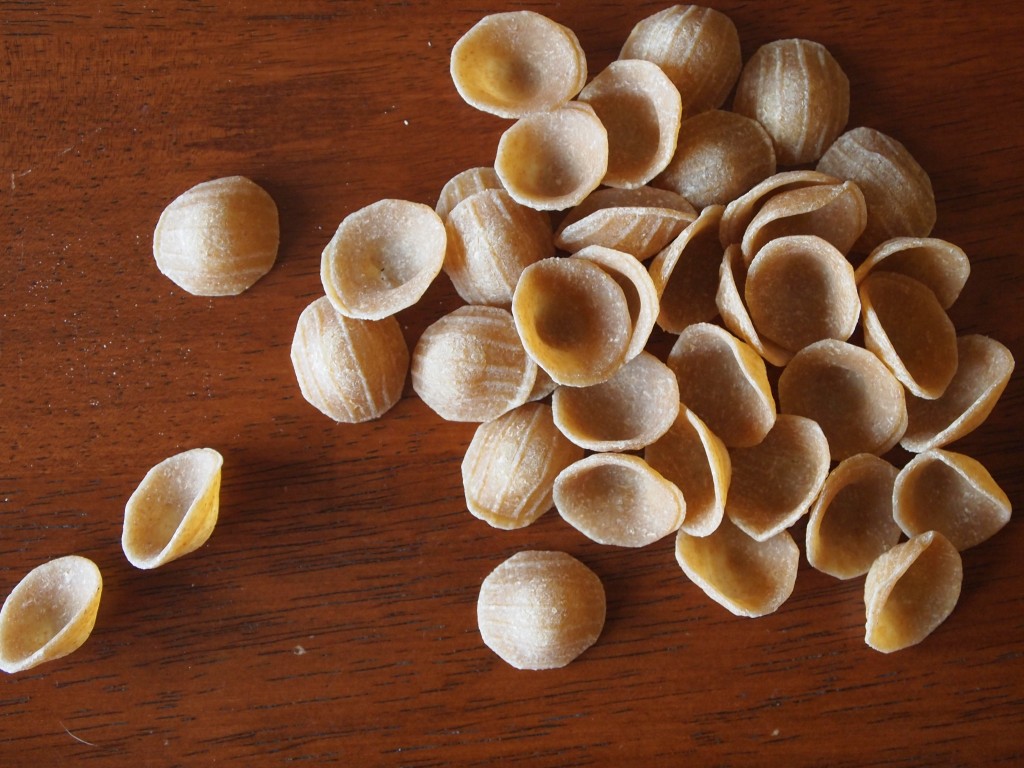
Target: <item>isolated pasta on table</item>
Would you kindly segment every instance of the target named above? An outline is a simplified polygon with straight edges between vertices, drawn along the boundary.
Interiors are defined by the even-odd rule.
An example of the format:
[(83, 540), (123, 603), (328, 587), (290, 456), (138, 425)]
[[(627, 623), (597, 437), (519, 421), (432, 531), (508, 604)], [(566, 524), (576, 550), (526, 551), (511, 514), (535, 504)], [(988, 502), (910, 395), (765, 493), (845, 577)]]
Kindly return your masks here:
[(213, 532), (219, 516), (222, 455), (212, 448), (196, 448), (179, 453), (165, 459), (149, 470), (126, 504), (122, 536), (122, 548), (129, 562), (141, 569), (152, 569), (166, 564), (201, 547)]
[(93, 561), (82, 556), (70, 555), (53, 559), (34, 568), (19, 582), (5, 600), (0, 613), (0, 670), (9, 673), (21, 672), (72, 653), (85, 643), (94, 628), (103, 586), (101, 573)]
[(202, 296), (224, 296), (241, 294), (268, 272), (276, 261), (280, 237), (277, 205), (264, 189), (244, 176), (229, 176), (197, 184), (173, 200), (160, 215), (153, 237), (153, 254), (159, 270), (176, 284), (191, 294)]

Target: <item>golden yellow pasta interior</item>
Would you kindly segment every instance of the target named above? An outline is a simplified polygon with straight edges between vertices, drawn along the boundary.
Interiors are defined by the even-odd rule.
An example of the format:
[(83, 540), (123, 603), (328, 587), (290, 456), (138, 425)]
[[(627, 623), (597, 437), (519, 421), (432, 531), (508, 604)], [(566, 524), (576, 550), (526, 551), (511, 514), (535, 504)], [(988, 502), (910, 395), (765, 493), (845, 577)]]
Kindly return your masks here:
[(486, 15), (457, 41), (451, 53), (450, 71), (455, 87), (466, 102), (478, 109), (506, 118), (517, 118), (530, 113), (554, 109), (563, 105), (579, 92), (588, 78), (586, 57), (575, 34), (569, 29), (538, 13), (530, 11), (514, 11)]
[(198, 448), (179, 453), (160, 462), (149, 471), (126, 504), (122, 537), (122, 548), (128, 560), (137, 568), (150, 569), (163, 565), (197, 549), (207, 541), (216, 524), (219, 510), (222, 458), (220, 453), (210, 448)]
[(871, 647), (883, 653), (894, 652), (919, 643), (934, 631), (952, 612), (960, 596), (963, 574), (961, 557), (957, 550), (940, 532), (928, 531), (895, 546), (879, 557), (870, 568), (865, 581), (864, 596), (866, 611), (865, 641)]
[(96, 564), (84, 557), (72, 555), (54, 559), (35, 568), (24, 577), (6, 599), (0, 612), (0, 669), (9, 673), (16, 673), (64, 656), (78, 649), (88, 638), (94, 626), (102, 590), (102, 577)]

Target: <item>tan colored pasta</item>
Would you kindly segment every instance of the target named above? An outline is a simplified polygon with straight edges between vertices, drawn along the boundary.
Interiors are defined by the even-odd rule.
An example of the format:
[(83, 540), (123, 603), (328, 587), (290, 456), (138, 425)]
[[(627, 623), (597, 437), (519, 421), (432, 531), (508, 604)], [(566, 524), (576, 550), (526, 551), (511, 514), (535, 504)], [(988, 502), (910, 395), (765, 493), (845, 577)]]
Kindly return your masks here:
[(637, 455), (619, 453), (595, 453), (574, 463), (562, 471), (555, 480), (553, 495), (555, 506), (562, 518), (588, 538), (600, 544), (634, 548), (646, 546), (678, 530), (686, 514), (686, 503), (681, 491)]
[(844, 255), (848, 254), (863, 232), (867, 222), (867, 209), (863, 194), (854, 182), (844, 182), (836, 184), (818, 184), (777, 193), (767, 200), (748, 225), (741, 243), (746, 261), (751, 261), (762, 247), (775, 238), (793, 235), (814, 235), (824, 239)]
[(477, 603), (477, 620), (483, 642), (502, 659), (515, 668), (535, 670), (565, 667), (594, 644), (602, 632), (606, 614), (606, 600), (604, 588), (598, 576), (581, 562), (567, 553), (554, 551), (522, 551), (507, 559), (490, 573), (482, 582)]
[(622, 366), (607, 382), (584, 387), (560, 387), (553, 392), (552, 401), (554, 421), (560, 431), (570, 440), (583, 448), (594, 451), (620, 451), (638, 450), (655, 441), (669, 429), (679, 411), (679, 390), (674, 372), (649, 352), (642, 352)]
[(688, 408), (681, 406), (678, 416), (667, 432), (656, 441), (645, 448), (643, 457), (648, 464), (680, 489), (684, 489), (687, 507), (681, 530), (692, 536), (705, 536), (714, 532), (722, 521), (731, 479), (731, 463), (728, 450), (719, 438)]
[(808, 418), (786, 414), (779, 414), (772, 428), (758, 445), (730, 450), (732, 473), (725, 513), (741, 530), (758, 541), (764, 541), (793, 525), (807, 513), (822, 487), (829, 472), (830, 458), (828, 443), (819, 425)]
[(458, 173), (443, 186), (435, 206), (435, 211), (443, 222), (447, 222), (449, 214), (459, 203), (476, 193), (490, 189), (504, 189), (494, 168), (489, 166), (469, 168)]
[(555, 245), (572, 254), (590, 245), (598, 245), (632, 254), (640, 261), (646, 260), (660, 251), (681, 233), (697, 216), (693, 206), (681, 196), (671, 191), (646, 186), (632, 189), (601, 188), (592, 193), (581, 203), (567, 213), (555, 234)]
[(741, 530), (726, 516), (714, 532), (702, 537), (691, 535), (681, 530), (677, 535), (675, 551), (677, 561), (688, 578), (704, 591), (706, 595), (737, 616), (757, 617), (773, 613), (790, 597), (794, 588), (799, 564), (799, 548), (789, 532), (784, 530), (763, 542), (756, 541)]
[(794, 165), (817, 161), (844, 129), (849, 117), (850, 95), (849, 81), (839, 64), (824, 46), (817, 42), (800, 39), (776, 40), (762, 46), (747, 60), (740, 75), (733, 106), (734, 111), (757, 121), (764, 126), (775, 145), (776, 157), (780, 165)]
[(669, 333), (680, 333), (690, 325), (711, 320), (717, 313), (716, 297), (723, 254), (718, 236), (720, 219), (723, 211), (722, 206), (712, 205), (703, 209), (695, 221), (652, 260), (649, 271), (661, 300), (657, 324)]
[(549, 214), (518, 204), (504, 189), (488, 189), (472, 195), (458, 204), (449, 214), (447, 222), (447, 251), (443, 268), (460, 296), (466, 303), (509, 307), (513, 293), (523, 269), (536, 261), (556, 255)]
[(893, 547), (879, 557), (872, 565), (865, 580), (864, 593), (866, 612), (865, 642), (871, 647), (883, 653), (898, 651), (919, 643), (932, 633), (952, 612), (959, 598), (962, 581), (962, 562), (959, 552), (940, 532), (928, 531)]
[(857, 454), (843, 460), (830, 472), (812, 508), (805, 533), (807, 560), (817, 570), (840, 579), (849, 579), (866, 574), (875, 560), (899, 542), (901, 532), (893, 517), (893, 489), (898, 470), (887, 461), (872, 454)]
[(796, 354), (781, 373), (778, 383), (780, 412), (801, 415), (816, 421), (822, 429), (828, 442), (833, 460), (839, 461), (859, 453), (883, 454), (896, 445), (906, 430), (907, 422), (906, 400), (903, 387), (875, 355), (862, 347), (836, 340), (822, 340), (806, 347)]
[(444, 419), (451, 421), (485, 422), (525, 403), (532, 392), (536, 381), (537, 367), (523, 348), (510, 313), (503, 308), (467, 305), (458, 308), (431, 324), (422, 334), (413, 351), (411, 365), (412, 387), (424, 403)]
[(631, 31), (619, 55), (619, 59), (641, 59), (653, 62), (662, 68), (676, 86), (683, 99), (682, 108), (684, 117), (722, 106), (736, 82), (742, 66), (742, 56), (738, 32), (730, 17), (714, 9), (695, 5), (673, 5), (639, 21)]
[(720, 226), (720, 237), (723, 248), (735, 243), (740, 243), (750, 223), (767, 201), (777, 194), (814, 185), (833, 185), (840, 182), (838, 178), (812, 170), (790, 170), (776, 173), (753, 187), (745, 193), (728, 204), (723, 213)]
[(231, 176), (201, 183), (187, 190), (168, 205), (161, 214), (154, 233), (153, 252), (159, 271), (190, 294), (202, 296), (237, 295), (250, 287), (270, 270), (276, 260), (279, 242), (278, 210), (272, 198), (262, 187), (242, 176)]
[(523, 345), (532, 359), (558, 383), (573, 386), (586, 386), (608, 380), (624, 363), (633, 334), (629, 305), (621, 286), (600, 266), (586, 259), (568, 258), (552, 258), (537, 262), (524, 270), (513, 296), (512, 312)]
[(81, 647), (89, 637), (94, 627), (102, 592), (102, 576), (97, 566), (88, 558), (72, 555), (53, 559), (31, 570), (15, 587), (5, 600), (0, 613), (0, 670), (12, 674), (24, 671), (46, 662), (64, 657)]
[(947, 309), (956, 301), (970, 274), (970, 263), (964, 251), (957, 246), (939, 238), (907, 237), (898, 237), (884, 241), (875, 248), (857, 269), (855, 274), (859, 284), (871, 271), (893, 271), (915, 279), (931, 289), (943, 308)]
[(656, 287), (647, 269), (630, 254), (601, 246), (588, 246), (576, 252), (572, 258), (581, 259), (597, 264), (619, 285), (627, 302), (632, 330), (625, 355), (625, 361), (630, 361), (644, 350), (656, 323), (659, 310), (659, 299)]
[(795, 352), (812, 343), (828, 338), (845, 341), (851, 337), (857, 325), (861, 308), (853, 268), (841, 252), (825, 240), (813, 235), (794, 235), (772, 239), (760, 249), (748, 268), (744, 290), (744, 300), (752, 322), (759, 335), (790, 352)]
[(657, 186), (678, 192), (699, 209), (711, 205), (725, 205), (776, 172), (776, 160), (771, 138), (759, 123), (735, 112), (719, 110), (710, 110), (687, 118), (679, 127), (679, 136), (674, 153), (664, 169), (652, 183)]
[(943, 394), (957, 371), (958, 357), (955, 327), (933, 292), (926, 286), (914, 279), (897, 273), (881, 271), (870, 274), (860, 284), (865, 347), (876, 354), (911, 394), (924, 399), (935, 399)]
[(746, 285), (747, 269), (740, 246), (734, 243), (727, 247), (723, 256), (716, 295), (716, 304), (725, 327), (739, 338), (751, 346), (766, 362), (779, 367), (785, 366), (793, 356), (793, 352), (760, 335), (752, 320), (743, 296)]
[(957, 338), (957, 370), (941, 397), (929, 400), (912, 396), (907, 397), (908, 427), (899, 444), (908, 451), (919, 452), (942, 447), (968, 434), (982, 424), (989, 416), (1006, 387), (1015, 367), (1014, 358), (1008, 348), (994, 339), (979, 334), (969, 334)]
[(776, 407), (764, 362), (756, 351), (721, 327), (707, 323), (698, 323), (688, 327), (680, 334), (669, 353), (667, 364), (676, 373), (680, 391), (680, 399), (730, 448), (757, 445), (767, 434), (776, 420)]
[(866, 254), (887, 239), (904, 236), (927, 237), (935, 224), (936, 212), (933, 188), (929, 177), (902, 143), (874, 129), (861, 127), (843, 133), (828, 149), (817, 164), (817, 171), (855, 182), (863, 193), (868, 211), (868, 220), (864, 232), (854, 249)]
[(986, 541), (1010, 522), (1011, 505), (1008, 497), (980, 462), (963, 454), (941, 449), (932, 449), (916, 456), (903, 467), (896, 479), (893, 494), (894, 520), (909, 537), (932, 530), (940, 532), (957, 550), (962, 551)]
[(212, 448), (196, 448), (179, 453), (162, 461), (149, 470), (126, 504), (122, 537), (122, 549), (130, 563), (139, 569), (152, 569), (168, 563), (201, 547), (210, 537), (218, 520), (223, 456)]
[(569, 29), (538, 13), (530, 11), (513, 11), (486, 15), (457, 41), (451, 52), (450, 73), (455, 87), (465, 101), (477, 109), (506, 118), (518, 118), (531, 113), (551, 110), (562, 106), (580, 91), (587, 79), (586, 57), (575, 34)]
[(579, 100), (592, 106), (608, 133), (609, 152), (608, 167), (602, 183), (611, 187), (634, 188), (645, 185), (661, 172), (673, 157), (680, 129), (682, 102), (678, 89), (657, 64), (641, 60), (620, 60), (611, 63), (582, 89)]
[(446, 253), (446, 230), (440, 218), (428, 205), (403, 200), (385, 199), (371, 204), (346, 216), (321, 255), (321, 280), (327, 296), (338, 311), (348, 317), (370, 320), (382, 319), (410, 306), (419, 300), (441, 270)]
[(397, 319), (393, 316), (378, 320), (363, 320), (346, 317), (337, 311), (325, 295), (303, 309), (297, 322), (290, 353), (294, 371), (303, 397), (326, 416), (343, 423), (360, 423), (378, 418), (392, 408), (401, 397), (410, 362), (408, 346)]
[(592, 107), (579, 102), (572, 102), (554, 111), (534, 113), (521, 118), (503, 133), (499, 141), (494, 166), (502, 183), (516, 201), (539, 210), (563, 210), (579, 204), (600, 185), (607, 171), (609, 155), (608, 133)]
[(555, 425), (550, 405), (529, 402), (477, 427), (462, 463), (462, 479), (468, 509), (476, 517), (499, 529), (519, 529), (531, 524), (553, 506), (552, 490), (555, 478), (564, 468), (583, 457), (583, 449), (570, 442)]

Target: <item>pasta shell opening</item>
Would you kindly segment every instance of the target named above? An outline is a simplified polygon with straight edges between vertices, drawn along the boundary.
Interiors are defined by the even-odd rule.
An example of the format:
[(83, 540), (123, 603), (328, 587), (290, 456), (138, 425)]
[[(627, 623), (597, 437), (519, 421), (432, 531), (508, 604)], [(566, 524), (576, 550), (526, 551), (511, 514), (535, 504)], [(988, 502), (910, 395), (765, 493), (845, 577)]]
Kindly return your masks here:
[(587, 64), (584, 52), (576, 36), (570, 29), (538, 13), (529, 10), (487, 14), (457, 41), (451, 52), (450, 73), (456, 89), (466, 102), (477, 109), (506, 118), (518, 118), (530, 113), (555, 109), (565, 104), (584, 87), (587, 76)]
[(443, 267), (446, 249), (446, 230), (438, 214), (426, 204), (384, 198), (346, 216), (321, 255), (321, 279), (326, 295), (341, 314), (357, 319), (380, 320), (411, 306), (420, 299)]
[(573, 102), (555, 111), (534, 113), (521, 118), (503, 133), (499, 141), (494, 166), (504, 186), (519, 203), (541, 210), (563, 210), (577, 205), (599, 186), (607, 171), (609, 151), (607, 131), (591, 106), (577, 102)]
[(588, 538), (600, 544), (634, 548), (646, 546), (678, 530), (686, 514), (686, 503), (680, 490), (637, 455), (617, 453), (596, 453), (574, 463), (561, 472), (555, 480), (554, 491), (555, 506), (562, 518)]
[(54, 559), (31, 570), (16, 586), (6, 599), (0, 612), (0, 669), (8, 673), (16, 673), (65, 656), (76, 650), (86, 641), (93, 630), (102, 592), (102, 577), (96, 564), (84, 557), (73, 555)]
[(669, 78), (656, 64), (641, 60), (620, 60), (611, 63), (580, 91), (579, 100), (592, 106), (608, 133), (609, 155), (607, 171), (602, 182), (610, 187), (633, 188), (645, 185), (661, 172), (672, 159), (680, 129), (682, 104), (679, 92)]
[(210, 448), (198, 448), (185, 451), (165, 459), (149, 470), (126, 504), (122, 537), (122, 548), (127, 558), (136, 568), (149, 569), (161, 566), (197, 549), (209, 539), (218, 519), (223, 458), (219, 452)]
[(871, 647), (883, 653), (898, 651), (921, 642), (949, 617), (959, 599), (962, 581), (962, 562), (958, 550), (940, 533), (931, 530), (893, 547), (877, 559), (868, 572), (864, 588), (866, 615), (865, 641)]

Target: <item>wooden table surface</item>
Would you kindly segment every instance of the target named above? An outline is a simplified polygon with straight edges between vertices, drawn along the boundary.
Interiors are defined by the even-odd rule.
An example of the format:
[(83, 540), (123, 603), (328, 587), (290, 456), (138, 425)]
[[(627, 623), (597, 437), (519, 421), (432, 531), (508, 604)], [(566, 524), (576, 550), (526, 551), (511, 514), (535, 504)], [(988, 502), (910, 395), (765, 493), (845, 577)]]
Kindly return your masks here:
[[(0, 592), (6, 594), (31, 567), (58, 555), (81, 553), (99, 564), (106, 583), (95, 632), (73, 656), (0, 679), (0, 764), (5, 766), (352, 765), (469, 766), (503, 763), (529, 765), (1021, 765), (1024, 755), (1024, 529), (1015, 519), (993, 539), (964, 553), (963, 596), (951, 617), (920, 646), (886, 656), (864, 645), (863, 579), (840, 582), (802, 564), (794, 593), (777, 613), (760, 619), (735, 618), (689, 582), (674, 561), (672, 536), (639, 551), (598, 546), (550, 513), (525, 531), (499, 532), (469, 515), (462, 496), (460, 461), (475, 425), (442, 422), (407, 389), (402, 401), (382, 419), (362, 425), (336, 425), (302, 400), (288, 357), (299, 311), (320, 295), (319, 254), (344, 216), (383, 197), (434, 203), (443, 184), (462, 168), (490, 164), (506, 121), (474, 111), (459, 99), (448, 74), (454, 41), (486, 12), (532, 7), (577, 31), (594, 74), (615, 58), (632, 25), (665, 3), (297, 2), (36, 3), (0, 1), (0, 404)], [(852, 80), (851, 125), (871, 125), (901, 140), (931, 175), (939, 207), (935, 234), (963, 247), (972, 260), (972, 276), (951, 315), (959, 331), (994, 335), (1022, 359), (1024, 18), (1014, 2), (789, 3), (714, 2), (736, 22), (746, 56), (771, 39), (805, 36), (828, 46)], [(607, 624), (597, 644), (564, 670), (514, 671), (481, 643), (474, 612), (479, 583), (501, 560), (522, 549), (563, 549), (599, 574), (608, 594)], [(282, 228), (279, 261), (268, 275), (239, 297), (199, 298), (185, 293), (156, 271), (151, 248), (154, 225), (167, 202), (197, 182), (235, 173), (252, 177), (278, 201)], [(221, 520), (203, 549), (153, 572), (133, 569), (119, 549), (124, 503), (151, 465), (176, 452), (205, 444), (225, 454)], [(951, 447), (981, 460), (1017, 507), (1024, 497), (1019, 447), (1024, 410), (1021, 376), (1015, 376), (987, 424)], [(428, 324), (461, 303), (443, 276), (418, 305), (398, 315), (410, 345)]]

